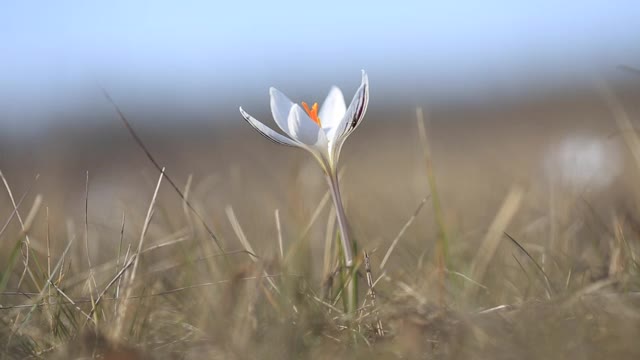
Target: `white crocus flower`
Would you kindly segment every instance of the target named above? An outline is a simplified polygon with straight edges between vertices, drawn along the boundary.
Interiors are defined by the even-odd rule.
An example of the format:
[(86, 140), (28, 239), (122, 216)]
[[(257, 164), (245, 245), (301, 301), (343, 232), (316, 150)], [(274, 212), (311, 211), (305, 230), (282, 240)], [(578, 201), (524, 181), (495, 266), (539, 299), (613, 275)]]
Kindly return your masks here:
[(304, 102), (299, 105), (291, 101), (286, 95), (274, 88), (270, 88), (271, 104), (271, 111), (277, 125), (287, 136), (280, 134), (257, 120), (247, 113), (240, 106), (240, 111), (245, 120), (264, 136), (279, 144), (302, 148), (308, 151), (317, 159), (327, 176), (337, 213), (346, 265), (350, 267), (353, 263), (352, 246), (348, 236), (346, 219), (342, 205), (337, 176), (338, 159), (345, 140), (360, 123), (364, 116), (368, 104), (369, 94), (368, 78), (363, 69), (361, 84), (347, 109), (341, 90), (335, 86), (331, 88), (327, 97), (319, 110), (316, 102), (311, 108)]

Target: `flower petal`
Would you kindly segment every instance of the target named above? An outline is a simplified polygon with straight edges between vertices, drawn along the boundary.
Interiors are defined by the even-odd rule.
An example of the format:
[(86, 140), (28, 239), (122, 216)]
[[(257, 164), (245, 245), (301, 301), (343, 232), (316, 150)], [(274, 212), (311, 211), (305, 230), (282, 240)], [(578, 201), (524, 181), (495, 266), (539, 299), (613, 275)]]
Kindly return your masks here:
[(360, 123), (364, 116), (368, 104), (369, 96), (369, 88), (368, 77), (365, 71), (362, 69), (362, 79), (361, 84), (354, 96), (342, 120), (335, 130), (335, 134), (331, 137), (332, 141), (331, 157), (333, 163), (337, 162), (342, 145), (346, 139), (351, 133)]
[(346, 107), (343, 95), (340, 89), (334, 86), (330, 90), (328, 95), (323, 103), (319, 112), (319, 116), (323, 128), (326, 132), (329, 139), (332, 139), (335, 130), (344, 117), (346, 111)]
[(292, 137), (293, 137), (289, 131), (289, 127), (288, 122), (290, 113), (294, 104), (285, 94), (273, 87), (269, 88), (270, 98), (271, 111), (274, 119), (277, 124), (283, 132)]
[(325, 153), (327, 152), (328, 142), (324, 132), (308, 115), (298, 104), (294, 104), (289, 114), (288, 121), (288, 132), (292, 138), (302, 143), (315, 148)]
[(346, 126), (345, 130), (347, 134), (353, 131), (360, 123), (363, 118), (367, 108), (369, 99), (369, 88), (368, 77), (364, 70), (362, 70), (362, 81), (360, 86), (356, 92), (345, 114)]
[(262, 135), (272, 141), (279, 144), (284, 145), (291, 146), (300, 147), (300, 145), (294, 141), (276, 132), (270, 128), (260, 122), (247, 113), (240, 106), (239, 110), (244, 119), (255, 129)]

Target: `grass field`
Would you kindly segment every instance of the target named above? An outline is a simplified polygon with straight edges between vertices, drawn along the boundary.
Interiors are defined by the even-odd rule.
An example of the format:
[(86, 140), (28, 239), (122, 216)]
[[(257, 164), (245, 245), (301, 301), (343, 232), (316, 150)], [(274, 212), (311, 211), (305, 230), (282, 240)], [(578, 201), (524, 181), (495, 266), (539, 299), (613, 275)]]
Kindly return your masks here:
[[(342, 188), (353, 238), (358, 242), (359, 309), (354, 313), (344, 313), (338, 262), (335, 216), (321, 171), (305, 152), (277, 146), (263, 139), (238, 118), (237, 126), (152, 128), (137, 123), (135, 113), (129, 119), (147, 148), (169, 177), (163, 177), (113, 115), (113, 125), (98, 129), (59, 125), (30, 138), (5, 138), (0, 146), (3, 183), (0, 199), (0, 222), (7, 223), (0, 232), (0, 341), (2, 358), (205, 359), (323, 359), (327, 358), (380, 359), (636, 359), (640, 357), (640, 281), (639, 270), (640, 243), (638, 138), (632, 128), (640, 113), (637, 91), (627, 91), (609, 104), (596, 94), (543, 99), (539, 101), (426, 112), (427, 143), (421, 140), (415, 109), (370, 108), (367, 118), (345, 145), (342, 158)], [(376, 299), (366, 281), (370, 274)], [(367, 267), (363, 250), (371, 257)]]

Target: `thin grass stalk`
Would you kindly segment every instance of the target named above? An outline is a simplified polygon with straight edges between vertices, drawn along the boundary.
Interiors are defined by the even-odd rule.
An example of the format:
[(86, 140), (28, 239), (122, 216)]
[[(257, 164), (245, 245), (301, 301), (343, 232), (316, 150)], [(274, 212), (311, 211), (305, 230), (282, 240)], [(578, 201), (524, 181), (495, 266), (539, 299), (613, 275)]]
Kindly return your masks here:
[[(15, 210), (15, 214), (24, 233), (24, 240), (22, 244), (23, 258), (24, 269), (19, 279), (17, 287), (20, 288), (26, 274), (28, 273), (31, 279), (38, 290), (40, 290), (40, 286), (37, 281), (30, 268), (29, 269), (30, 249), (31, 243), (30, 238), (28, 233), (25, 229), (25, 223), (22, 218), (17, 208), (17, 205), (14, 198), (13, 193), (4, 174), (0, 170), (0, 177), (7, 191), (10, 200)], [(37, 181), (39, 177), (37, 174), (34, 181)]]
[[(135, 283), (136, 274), (139, 263), (140, 256), (141, 254), (146, 233), (150, 224), (161, 183), (165, 173), (165, 169), (163, 166), (151, 200), (143, 226), (138, 244), (138, 248), (135, 254), (135, 258), (132, 264), (132, 269), (127, 282), (126, 283), (126, 290), (124, 300), (129, 299), (132, 295), (132, 290)], [(122, 307), (119, 308), (120, 312), (116, 320), (115, 328), (113, 333), (115, 338), (120, 337), (127, 310), (129, 304), (125, 302)]]
[(449, 256), (449, 238), (444, 218), (444, 214), (437, 189), (435, 174), (432, 161), (428, 139), (426, 132), (424, 114), (422, 107), (416, 108), (416, 116), (419, 135), (421, 143), (423, 148), (425, 164), (425, 168), (430, 190), (430, 194), (436, 222), (438, 235), (437, 234), (438, 241), (436, 247), (437, 265), (440, 282), (440, 303), (444, 306), (446, 287), (446, 270), (449, 270), (451, 262)]
[(365, 249), (363, 252), (365, 268), (367, 284), (369, 289), (368, 294), (371, 302), (372, 310), (375, 319), (375, 323), (374, 328), (377, 335), (382, 337), (384, 334), (383, 326), (382, 325), (376, 303), (376, 295), (371, 267), (370, 257), (369, 256)]

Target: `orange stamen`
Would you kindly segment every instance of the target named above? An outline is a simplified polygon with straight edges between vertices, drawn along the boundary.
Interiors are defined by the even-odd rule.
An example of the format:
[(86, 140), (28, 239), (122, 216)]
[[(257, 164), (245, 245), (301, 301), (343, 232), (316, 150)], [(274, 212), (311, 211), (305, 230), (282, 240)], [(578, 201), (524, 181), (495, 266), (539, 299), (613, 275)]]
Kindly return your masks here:
[(321, 122), (319, 117), (318, 116), (318, 103), (314, 103), (310, 110), (310, 108), (309, 107), (306, 102), (302, 102), (302, 105), (304, 109), (311, 119), (319, 126), (321, 126)]

